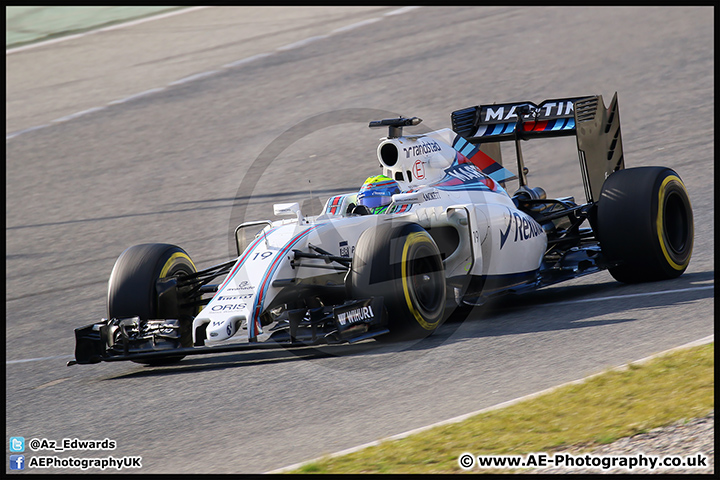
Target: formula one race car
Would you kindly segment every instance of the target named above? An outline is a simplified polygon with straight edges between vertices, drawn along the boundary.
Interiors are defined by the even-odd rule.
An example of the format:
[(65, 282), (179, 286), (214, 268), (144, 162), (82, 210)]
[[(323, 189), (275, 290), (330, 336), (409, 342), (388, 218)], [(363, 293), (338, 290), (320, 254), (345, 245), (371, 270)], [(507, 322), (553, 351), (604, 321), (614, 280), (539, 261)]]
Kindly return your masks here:
[[(419, 124), (421, 119), (403, 117), (372, 121), (369, 126), (389, 129), (376, 151), (384, 176), (397, 193), (374, 197), (355, 192), (330, 197), (319, 216), (305, 216), (298, 203), (274, 205), (275, 214), (289, 219), (246, 222), (236, 228), (237, 259), (199, 271), (183, 249), (169, 244), (147, 244), (130, 247), (116, 261), (108, 283), (108, 319), (77, 329), (74, 365), (123, 360), (152, 364), (176, 361), (191, 354), (357, 342), (371, 338), (418, 338), (432, 333), (457, 309), (479, 304), (500, 293), (520, 293), (606, 269), (619, 281), (629, 283), (675, 278), (685, 272), (691, 256), (694, 235), (692, 210), (686, 189), (677, 172), (663, 167), (625, 168), (616, 93), (608, 109), (600, 96), (477, 106), (452, 112), (452, 128), (416, 135), (403, 135), (403, 128)], [(529, 187), (521, 149), (523, 139), (575, 135), (586, 201), (578, 204), (573, 197), (549, 198), (541, 187)], [(517, 161), (516, 176), (502, 165), (499, 142), (514, 141)], [(503, 186), (516, 178), (520, 186), (511, 197)], [(380, 214), (370, 212), (383, 198), (387, 201)]]

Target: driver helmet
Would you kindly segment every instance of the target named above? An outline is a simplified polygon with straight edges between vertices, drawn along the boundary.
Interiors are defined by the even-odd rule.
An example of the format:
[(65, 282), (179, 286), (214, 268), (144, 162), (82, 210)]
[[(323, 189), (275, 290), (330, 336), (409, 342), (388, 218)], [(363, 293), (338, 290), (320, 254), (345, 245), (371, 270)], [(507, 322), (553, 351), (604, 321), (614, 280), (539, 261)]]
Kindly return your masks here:
[(358, 195), (358, 204), (363, 205), (369, 209), (371, 213), (376, 214), (385, 213), (389, 205), (392, 201), (392, 195), (402, 192), (399, 185), (396, 181), (384, 175), (377, 175), (367, 179), (362, 186)]

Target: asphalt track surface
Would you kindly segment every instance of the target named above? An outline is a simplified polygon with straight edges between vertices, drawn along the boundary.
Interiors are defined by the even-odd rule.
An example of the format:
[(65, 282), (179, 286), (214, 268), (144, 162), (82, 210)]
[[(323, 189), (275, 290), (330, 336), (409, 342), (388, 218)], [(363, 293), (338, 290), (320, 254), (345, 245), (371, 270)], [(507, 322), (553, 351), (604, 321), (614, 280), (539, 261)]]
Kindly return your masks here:
[[(259, 473), (372, 441), (526, 395), (714, 334), (714, 102), (713, 17), (711, 8), (408, 8), (361, 8), (210, 8), (7, 54), (6, 147), (6, 435), (27, 438), (116, 440), (116, 450), (25, 453), (81, 458), (142, 456), (142, 473)], [(367, 129), (366, 109), (422, 117), (427, 128), (446, 128), (451, 110), (486, 103), (603, 93), (607, 103), (616, 90), (619, 95), (626, 166), (661, 165), (676, 169), (689, 189), (695, 217), (695, 250), (687, 273), (677, 280), (627, 286), (602, 273), (474, 310), (464, 323), (447, 325), (424, 342), (395, 345), (356, 345), (301, 356), (287, 352), (233, 353), (189, 358), (173, 367), (147, 367), (126, 363), (65, 367), (74, 349), (73, 329), (105, 316), (106, 282), (115, 259), (128, 245), (165, 241), (183, 246), (201, 268), (230, 258), (229, 232), (238, 219), (238, 206), (249, 199), (247, 218), (269, 217), (272, 203), (294, 199), (311, 206), (331, 191), (351, 191), (377, 170), (374, 153), (381, 131)], [(551, 196), (582, 195), (574, 143), (557, 138), (524, 147), (531, 185), (543, 186)], [(257, 157), (293, 126), (319, 115), (338, 120), (292, 143), (267, 166), (252, 192), (237, 191)]]

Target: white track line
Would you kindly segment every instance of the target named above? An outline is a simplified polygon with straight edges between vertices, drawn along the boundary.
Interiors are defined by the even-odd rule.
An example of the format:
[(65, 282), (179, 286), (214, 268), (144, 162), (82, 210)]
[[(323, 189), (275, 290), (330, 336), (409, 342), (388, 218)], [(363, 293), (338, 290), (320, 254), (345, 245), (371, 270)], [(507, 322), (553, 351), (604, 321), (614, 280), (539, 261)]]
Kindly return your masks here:
[(593, 298), (544, 303), (536, 306), (546, 306), (553, 307), (558, 306), (593, 302), (611, 300), (621, 300), (625, 299), (649, 296), (664, 295), (676, 293), (684, 293), (694, 291), (698, 291), (714, 289), (714, 285), (707, 285), (705, 286), (693, 287), (681, 289), (653, 292), (646, 292), (633, 294), (609, 296)]
[(413, 10), (420, 8), (420, 6), (406, 6), (408, 7), (403, 7), (393, 11), (384, 14), (384, 16), (388, 16), (401, 15)]
[(328, 455), (267, 472), (268, 474), (283, 473), (291, 470), (295, 470), (305, 465), (326, 459), (347, 455), (385, 442), (397, 440), (437, 427), (461, 422), (477, 415), (491, 411), (500, 409), (550, 393), (562, 387), (583, 383), (592, 378), (610, 371), (622, 370), (626, 369), (631, 365), (638, 365), (675, 351), (702, 345), (713, 342), (714, 334), (706, 337), (629, 363), (582, 378), (559, 385), (534, 393), (466, 414), (455, 417), (385, 438), (347, 449)]
[(191, 82), (199, 79), (208, 77), (220, 72), (219, 70), (212, 70), (192, 75), (170, 83), (169, 82), (168, 86), (173, 86)]
[(319, 35), (307, 38), (287, 45), (276, 48), (276, 51), (286, 51), (302, 47), (317, 41), (322, 40), (329, 38), (330, 35), (324, 34), (326, 35)]
[(107, 107), (96, 107), (88, 109), (53, 120), (52, 119), (52, 123), (59, 123), (71, 120), (90, 113), (102, 110)]
[(223, 65), (223, 68), (232, 68), (241, 66), (255, 61), (261, 59), (268, 57), (272, 55), (271, 53), (263, 53), (257, 54), (243, 59)]
[(382, 19), (378, 17), (379, 18), (373, 18), (358, 22), (353, 24), (338, 28), (332, 31), (332, 33), (340, 33), (349, 31), (368, 25), (375, 23)]
[[(138, 98), (160, 92), (172, 87), (185, 84), (211, 76), (220, 72), (221, 70), (204, 71), (169, 83), (165, 86), (151, 89), (122, 99), (112, 101), (103, 106), (95, 107), (61, 117), (42, 125), (28, 128), (19, 131), (6, 134), (6, 141), (24, 134), (80, 117), (84, 115), (102, 110), (110, 106), (122, 104)], [(384, 17), (400, 15), (421, 7), (404, 7), (386, 13), (379, 17), (372, 18), (342, 27), (337, 28), (328, 34), (309, 37), (277, 48), (271, 53), (261, 53), (223, 65), (221, 69), (229, 69), (243, 66), (260, 59), (265, 58), (275, 53), (296, 49), (317, 41), (380, 21)], [(135, 25), (146, 22), (210, 7), (194, 7), (112, 26), (75, 35), (68, 36), (6, 51), (6, 54), (14, 53), (19, 51), (59, 42), (73, 38), (77, 38), (94, 33), (117, 29)]]
[(31, 127), (12, 133), (6, 135), (6, 140), (8, 140), (14, 138), (23, 134), (42, 129), (49, 126), (49, 124), (43, 124), (37, 126)]
[(165, 87), (158, 87), (141, 92), (119, 100), (112, 101), (107, 104), (108, 106), (121, 104), (149, 95), (160, 92), (165, 90)]
[(52, 360), (63, 359), (70, 359), (74, 358), (74, 355), (63, 355), (59, 356), (55, 356), (26, 359), (14, 360), (6, 361), (6, 365), (14, 364), (31, 362), (38, 361)]

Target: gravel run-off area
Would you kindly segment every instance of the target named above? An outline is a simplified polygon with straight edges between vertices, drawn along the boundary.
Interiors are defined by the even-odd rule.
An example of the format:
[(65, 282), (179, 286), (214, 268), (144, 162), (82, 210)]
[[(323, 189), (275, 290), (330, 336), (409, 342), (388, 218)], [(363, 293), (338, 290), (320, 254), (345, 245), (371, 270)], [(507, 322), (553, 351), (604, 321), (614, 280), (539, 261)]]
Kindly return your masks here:
[(695, 474), (714, 474), (714, 411), (708, 415), (688, 421), (680, 421), (665, 427), (657, 428), (645, 433), (623, 438), (612, 443), (591, 449), (570, 449), (562, 452), (578, 456), (588, 454), (595, 456), (635, 456), (642, 454), (647, 457), (654, 456), (661, 460), (670, 456), (675, 456), (693, 458), (700, 454), (707, 456), (707, 467), (703, 468), (694, 467), (662, 468), (651, 469), (638, 467), (631, 470), (623, 468), (612, 468), (608, 469), (579, 467), (571, 468), (540, 468), (523, 471), (523, 473), (541, 474), (556, 473), (569, 473), (576, 474), (595, 473), (676, 474), (680, 473)]

